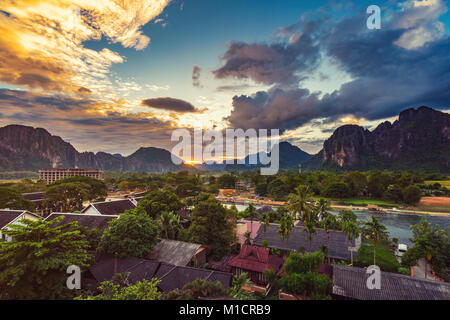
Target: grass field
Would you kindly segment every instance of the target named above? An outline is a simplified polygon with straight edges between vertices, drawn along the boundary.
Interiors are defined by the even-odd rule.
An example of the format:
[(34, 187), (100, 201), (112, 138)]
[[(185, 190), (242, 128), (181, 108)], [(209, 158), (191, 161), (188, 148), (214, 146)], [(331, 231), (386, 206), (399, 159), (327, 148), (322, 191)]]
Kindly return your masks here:
[(438, 183), (442, 186), (448, 188), (450, 188), (450, 180), (445, 180), (447, 181), (425, 181), (425, 184), (429, 185), (430, 184)]
[(347, 205), (362, 206), (366, 206), (370, 204), (372, 204), (384, 207), (396, 207), (400, 206), (400, 204), (389, 201), (376, 199), (353, 198), (348, 198), (350, 199), (331, 199), (333, 202), (339, 205)]

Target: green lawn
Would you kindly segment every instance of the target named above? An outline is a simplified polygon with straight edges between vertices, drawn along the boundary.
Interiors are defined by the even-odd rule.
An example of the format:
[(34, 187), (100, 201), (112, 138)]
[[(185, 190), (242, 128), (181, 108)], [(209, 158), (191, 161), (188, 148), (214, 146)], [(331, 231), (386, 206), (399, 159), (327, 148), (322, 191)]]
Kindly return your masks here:
[[(389, 247), (389, 243), (382, 243), (378, 242), (376, 249), (376, 265), (379, 266), (382, 271), (393, 272), (397, 272), (399, 267), (401, 267), (394, 254)], [(355, 261), (355, 266), (365, 267), (373, 265), (373, 242), (365, 239), (362, 245), (357, 254)]]
[(330, 199), (338, 205), (348, 205), (363, 206), (367, 206), (368, 204), (372, 204), (384, 207), (397, 207), (402, 205), (391, 201), (375, 199), (353, 198), (349, 198), (347, 199)]

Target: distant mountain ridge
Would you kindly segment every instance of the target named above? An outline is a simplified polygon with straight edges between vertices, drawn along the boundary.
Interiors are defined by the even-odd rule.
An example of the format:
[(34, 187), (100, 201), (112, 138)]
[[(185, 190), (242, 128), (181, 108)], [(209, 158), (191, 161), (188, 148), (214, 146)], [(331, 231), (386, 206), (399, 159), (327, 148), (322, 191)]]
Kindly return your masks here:
[(392, 123), (387, 121), (380, 124), (375, 130), (371, 131), (356, 125), (345, 125), (335, 130), (331, 137), (324, 142), (323, 148), (320, 152), (304, 163), (304, 167), (310, 169), (333, 169), (356, 170), (385, 169), (400, 170), (417, 169), (450, 172), (450, 114), (438, 111), (423, 105), (417, 109), (411, 108), (401, 112), (398, 119)]
[(94, 153), (92, 152), (78, 152), (70, 143), (66, 142), (60, 137), (51, 135), (47, 130), (40, 128), (36, 128), (18, 125), (10, 125), (0, 128), (0, 171), (21, 171), (26, 170), (37, 171), (43, 168), (98, 168), (102, 170), (141, 171), (154, 172), (173, 171), (177, 171), (185, 169), (184, 165), (179, 166), (174, 164), (171, 159), (171, 153), (164, 149), (150, 147), (148, 148), (141, 148), (129, 156), (123, 157), (103, 152)]
[[(312, 156), (286, 141), (280, 143), (280, 169), (297, 169), (300, 163), (304, 169), (337, 170), (361, 170), (382, 169), (419, 170), (450, 172), (450, 114), (439, 111), (423, 106), (417, 109), (407, 109), (400, 113), (399, 119), (392, 123), (386, 121), (380, 124), (373, 132), (356, 125), (347, 125), (337, 128), (329, 139), (325, 141), (320, 152)], [(10, 125), (0, 128), (0, 171), (37, 171), (43, 168), (53, 167), (58, 168), (97, 168), (105, 170), (160, 172), (185, 170), (195, 168), (199, 170), (245, 170), (257, 168), (260, 164), (258, 155), (258, 164), (252, 166), (249, 162), (250, 155), (245, 158), (245, 164), (215, 164), (211, 165), (203, 164), (191, 166), (173, 164), (170, 152), (164, 149), (151, 147), (139, 149), (134, 153), (126, 157), (117, 154), (85, 152), (80, 153), (71, 144), (41, 128), (36, 128), (18, 125)]]

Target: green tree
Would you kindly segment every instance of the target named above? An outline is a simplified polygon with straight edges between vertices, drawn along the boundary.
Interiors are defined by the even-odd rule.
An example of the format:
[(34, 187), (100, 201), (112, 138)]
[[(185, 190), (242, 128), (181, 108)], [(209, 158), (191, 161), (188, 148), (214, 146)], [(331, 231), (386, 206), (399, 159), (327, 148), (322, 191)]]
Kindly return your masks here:
[(230, 211), (223, 207), (221, 203), (215, 199), (209, 198), (208, 200), (197, 203), (194, 208), (192, 213), (191, 224), (189, 228), (189, 233), (191, 236), (193, 242), (204, 244), (211, 245), (214, 258), (221, 258), (224, 254), (228, 253), (232, 244), (235, 240), (235, 225), (232, 219), (232, 214)]
[(308, 186), (301, 185), (295, 188), (296, 193), (288, 196), (287, 206), (286, 206), (289, 211), (293, 214), (293, 219), (300, 219), (303, 221), (311, 221), (313, 213), (313, 202), (312, 193)]
[(49, 186), (45, 194), (45, 206), (52, 209), (53, 211), (68, 212), (72, 212), (81, 210), (83, 206), (83, 201), (89, 200), (90, 196), (89, 194), (91, 189), (90, 185), (80, 182), (72, 182), (68, 183), (61, 183)]
[(287, 240), (288, 242), (290, 235), (290, 233), (292, 229), (294, 226), (294, 222), (291, 216), (291, 215), (286, 213), (280, 220), (279, 228), (278, 232), (280, 236), (280, 237), (283, 241)]
[(150, 218), (157, 219), (159, 215), (163, 212), (175, 212), (179, 210), (182, 206), (182, 205), (177, 195), (171, 191), (167, 190), (156, 190), (151, 192), (138, 202), (137, 208), (145, 210)]
[(337, 199), (347, 198), (351, 197), (352, 193), (351, 189), (350, 188), (346, 183), (342, 182), (335, 182), (333, 183), (332, 183), (326, 188), (324, 192), (324, 196), (332, 198), (339, 198)]
[(262, 224), (264, 235), (264, 239), (265, 239), (267, 228), (270, 227), (270, 214), (267, 212), (265, 212), (261, 214), (260, 219), (260, 223)]
[(358, 171), (353, 171), (348, 173), (343, 177), (343, 181), (348, 184), (350, 188), (352, 196), (361, 196), (364, 194), (367, 187), (367, 180), (366, 175)]
[(218, 184), (220, 188), (225, 189), (234, 189), (237, 179), (234, 175), (230, 174), (222, 174), (218, 179)]
[(261, 182), (262, 183), (258, 183), (255, 188), (255, 192), (257, 195), (265, 197), (267, 194), (267, 183)]
[(63, 225), (56, 226), (64, 217), (59, 217), (50, 221), (37, 220), (33, 221), (25, 219), (19, 224), (12, 224), (8, 230), (1, 231), (15, 240), (8, 242), (0, 242), (0, 299), (63, 299), (72, 297), (74, 292), (68, 289), (66, 283), (68, 266), (75, 265), (81, 268), (87, 267), (92, 257), (85, 250), (90, 246), (78, 228), (76, 222)]
[[(343, 224), (343, 230), (346, 234), (352, 248), (353, 245), (353, 240), (359, 236), (361, 232), (361, 231), (357, 223), (353, 221), (348, 221)], [(353, 251), (351, 251), (351, 263), (353, 266)]]
[(331, 250), (330, 245), (330, 232), (331, 230), (335, 230), (339, 228), (339, 224), (335, 216), (331, 214), (329, 214), (326, 218), (322, 220), (320, 224), (322, 228), (326, 231), (327, 235), (327, 250), (328, 262), (330, 265), (330, 255), (329, 255)]
[(405, 203), (413, 205), (419, 203), (421, 199), (421, 192), (420, 188), (414, 185), (410, 185), (412, 186), (408, 186), (403, 192), (403, 199)]
[(413, 233), (413, 238), (410, 239), (414, 245), (410, 247), (402, 258), (402, 263), (411, 266), (415, 265), (418, 259), (423, 258), (430, 264), (435, 272), (442, 277), (445, 277), (446, 265), (449, 255), (450, 249), (449, 230), (441, 229), (438, 225), (434, 226), (425, 219), (422, 219), (420, 223), (410, 227)]
[(102, 181), (94, 178), (83, 176), (75, 176), (77, 177), (72, 177), (64, 179), (59, 180), (55, 182), (51, 185), (49, 187), (55, 186), (68, 183), (82, 184), (90, 186), (89, 187), (88, 200), (104, 199), (107, 195), (107, 188), (106, 184)]
[(160, 281), (154, 278), (149, 281), (145, 279), (134, 284), (129, 285), (124, 281), (120, 283), (116, 283), (113, 281), (106, 281), (102, 282), (98, 288), (100, 292), (98, 295), (85, 297), (81, 296), (74, 299), (79, 300), (150, 300), (160, 300), (161, 294), (158, 290), (158, 285)]
[(35, 211), (35, 205), (30, 201), (24, 198), (20, 192), (12, 188), (6, 187), (0, 187), (0, 208), (4, 209), (6, 208), (10, 209), (23, 210), (27, 210), (31, 212)]
[(319, 220), (319, 221), (325, 219), (330, 213), (329, 214), (330, 206), (330, 202), (327, 200), (323, 198), (320, 198), (318, 202), (316, 203), (317, 211), (317, 216)]
[(307, 221), (305, 225), (305, 227), (303, 231), (308, 233), (307, 239), (309, 244), (309, 251), (311, 254), (312, 250), (312, 235), (315, 234), (316, 234), (315, 223), (311, 221)]
[(157, 221), (157, 223), (159, 227), (161, 232), (161, 236), (167, 239), (171, 239), (173, 240), (177, 239), (177, 236), (181, 228), (181, 223), (180, 216), (176, 214), (168, 212), (163, 211), (159, 217)]
[(357, 217), (355, 213), (351, 210), (340, 210), (338, 213), (338, 221), (340, 224), (342, 230), (343, 225), (346, 223), (351, 222), (355, 222), (356, 224), (357, 218)]
[(376, 250), (377, 242), (379, 239), (383, 239), (387, 237), (388, 235), (386, 227), (379, 223), (378, 219), (376, 217), (372, 216), (370, 221), (366, 222), (364, 225), (363, 229), (363, 233), (368, 236), (373, 242), (374, 247), (373, 260), (373, 264), (376, 265)]
[(280, 179), (275, 179), (268, 184), (267, 189), (268, 194), (271, 199), (279, 201), (285, 199), (285, 198), (288, 194), (289, 193), (288, 188), (284, 182)]
[(122, 258), (130, 257), (145, 258), (151, 252), (159, 237), (159, 229), (155, 221), (142, 212), (138, 213), (125, 213), (121, 215), (119, 219), (116, 219), (109, 222), (109, 226), (104, 231), (99, 246), (99, 251), (111, 254), (117, 257)]
[(253, 222), (257, 216), (257, 212), (256, 207), (252, 204), (254, 203), (249, 203), (248, 207), (244, 210), (245, 217), (250, 219), (251, 223), (251, 232), (250, 230), (251, 234), (253, 230)]
[(165, 300), (197, 300), (200, 298), (225, 298), (230, 296), (229, 290), (225, 289), (220, 281), (212, 282), (201, 279), (197, 279), (192, 282), (185, 285), (181, 290), (177, 289), (170, 292), (164, 295), (163, 298)]
[(324, 259), (323, 252), (318, 251), (311, 253), (305, 253), (304, 255), (300, 255), (296, 253), (292, 252), (290, 254), (286, 260), (283, 269), (286, 273), (300, 273), (313, 272), (317, 272), (323, 263)]

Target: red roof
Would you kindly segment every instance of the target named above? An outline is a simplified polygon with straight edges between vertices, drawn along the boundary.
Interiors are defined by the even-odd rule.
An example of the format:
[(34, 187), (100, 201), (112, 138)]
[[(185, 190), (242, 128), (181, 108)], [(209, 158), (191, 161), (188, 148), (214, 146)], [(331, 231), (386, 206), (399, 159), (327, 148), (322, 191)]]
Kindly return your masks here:
[(259, 272), (261, 273), (269, 269), (273, 269), (276, 271), (278, 271), (282, 265), (283, 261), (282, 257), (275, 256), (270, 254), (270, 250), (268, 248), (258, 247), (247, 245), (243, 245), (239, 254), (229, 262), (229, 266), (251, 271)]

